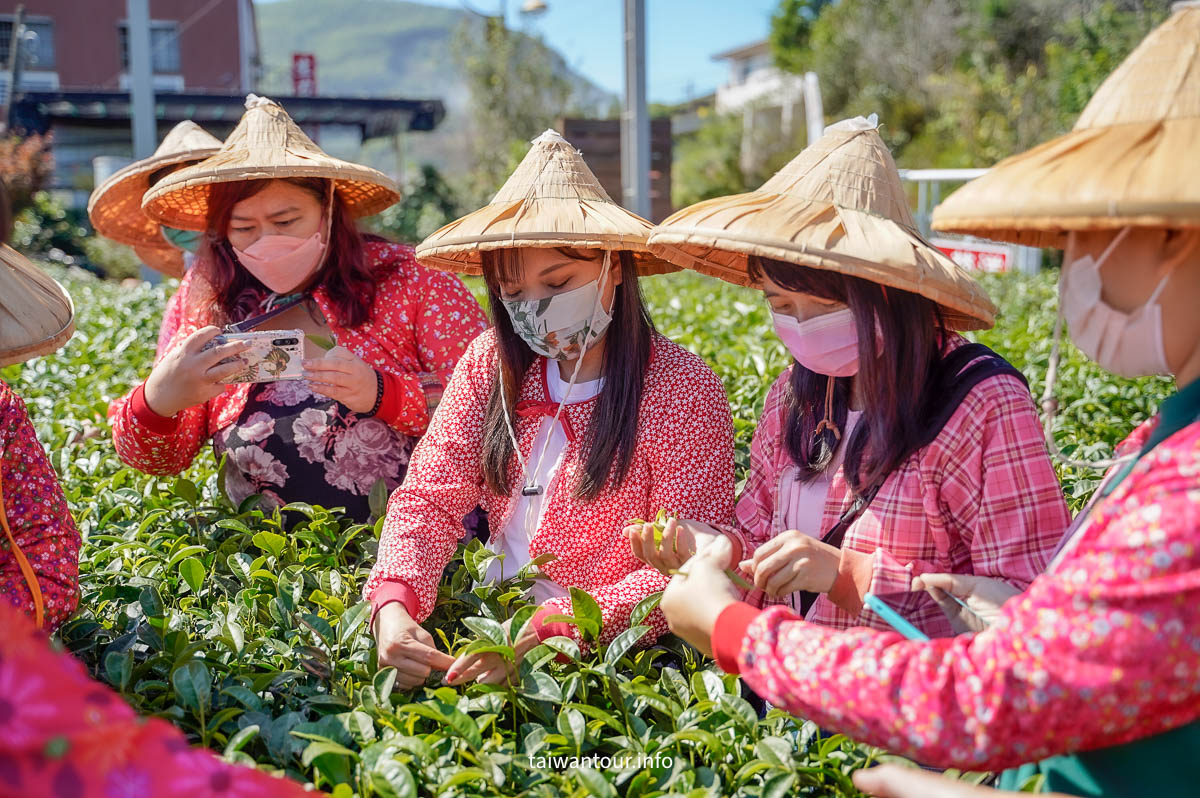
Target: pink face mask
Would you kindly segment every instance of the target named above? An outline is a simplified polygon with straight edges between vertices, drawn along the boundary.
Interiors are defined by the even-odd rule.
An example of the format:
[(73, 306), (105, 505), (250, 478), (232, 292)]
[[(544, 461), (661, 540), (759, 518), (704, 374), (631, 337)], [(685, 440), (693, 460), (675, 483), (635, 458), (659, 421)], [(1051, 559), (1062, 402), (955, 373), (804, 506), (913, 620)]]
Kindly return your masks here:
[(834, 377), (847, 377), (856, 374), (859, 369), (859, 357), (856, 321), (849, 307), (800, 322), (792, 316), (772, 312), (776, 332), (796, 361), (813, 372)]
[(305, 239), (284, 235), (264, 235), (244, 250), (233, 248), (240, 263), (264, 285), (276, 294), (287, 294), (307, 282), (321, 264), (326, 245), (319, 231)]

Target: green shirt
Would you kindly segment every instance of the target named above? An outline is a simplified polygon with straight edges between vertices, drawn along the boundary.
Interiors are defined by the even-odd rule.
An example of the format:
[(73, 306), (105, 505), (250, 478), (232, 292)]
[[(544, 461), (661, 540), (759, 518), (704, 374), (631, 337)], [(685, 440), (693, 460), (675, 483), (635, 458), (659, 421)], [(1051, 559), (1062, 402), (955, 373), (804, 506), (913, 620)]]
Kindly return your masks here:
[[(1055, 757), (1004, 772), (999, 781), (1000, 789), (1017, 790), (1029, 779), (1040, 774), (1044, 776), (1043, 791), (1086, 796), (1128, 796), (1132, 798), (1154, 798), (1195, 794), (1200, 791), (1200, 720), (1174, 730), (1121, 745), (1075, 754)], [(1138, 454), (1139, 459), (1172, 435), (1200, 419), (1200, 380), (1196, 380), (1164, 401), (1160, 409), (1160, 421)], [(1107, 497), (1132, 469), (1137, 459), (1124, 467), (1106, 487), (1103, 495)]]

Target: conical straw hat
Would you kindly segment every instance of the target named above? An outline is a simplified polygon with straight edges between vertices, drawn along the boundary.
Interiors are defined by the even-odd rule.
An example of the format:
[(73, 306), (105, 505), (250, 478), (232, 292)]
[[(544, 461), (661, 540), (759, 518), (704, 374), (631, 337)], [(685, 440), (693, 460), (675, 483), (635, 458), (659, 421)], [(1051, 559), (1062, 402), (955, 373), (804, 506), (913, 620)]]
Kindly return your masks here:
[[(167, 246), (161, 235), (159, 223), (148, 217), (142, 209), (143, 196), (150, 187), (149, 182), (153, 173), (170, 166), (198, 162), (216, 153), (222, 145), (220, 141), (193, 122), (185, 121), (175, 126), (162, 141), (153, 156), (134, 163), (116, 172), (93, 191), (88, 204), (88, 215), (98, 233), (117, 242), (139, 248), (159, 248)], [(153, 261), (143, 258), (148, 265), (171, 276), (180, 276), (183, 271), (181, 257), (177, 259), (178, 267), (172, 267), (175, 261), (164, 256)], [(155, 263), (164, 263), (165, 269)]]
[(6, 245), (0, 243), (0, 367), (24, 361), (36, 356), (52, 352), (64, 344), (74, 332), (74, 309), (70, 297), (60, 285), (22, 255)]
[(482, 252), (521, 247), (540, 248), (562, 247), (632, 251), (640, 275), (661, 274), (679, 269), (649, 251), (646, 240), (652, 228), (651, 223), (613, 203), (578, 151), (558, 133), (550, 129), (534, 140), (530, 151), (488, 205), (448, 224), (426, 238), (416, 249), (417, 258), (429, 268), (471, 274), (482, 273)]
[(168, 276), (178, 278), (183, 276), (185, 272), (184, 252), (164, 242), (162, 246), (142, 245), (133, 247), (134, 251), (142, 263)]
[(993, 169), (955, 192), (934, 211), (932, 226), (939, 231), (965, 233), (1033, 246), (1064, 247), (1069, 231), (1115, 229), (1127, 226), (1181, 228), (1200, 227), (1200, 65), (1200, 3), (1177, 3), (1173, 15), (1148, 35), (1099, 88), (1081, 114), (1072, 132), (1000, 162)]
[(860, 118), (834, 125), (756, 191), (706, 200), (676, 212), (655, 229), (650, 238), (651, 248), (665, 257), (678, 258), (668, 248), (682, 254), (680, 265), (740, 285), (749, 285), (748, 256), (764, 257), (853, 276), (927, 297), (941, 306), (948, 325), (957, 329), (980, 329), (992, 326), (996, 309), (980, 286), (948, 257), (921, 237), (910, 211), (897, 169), (873, 122)]
[(251, 94), (247, 97), (245, 114), (219, 151), (208, 159), (167, 176), (144, 196), (143, 207), (146, 213), (161, 224), (183, 229), (203, 230), (206, 225), (210, 188), (212, 184), (247, 180), (307, 177), (331, 179), (350, 215), (360, 217), (375, 214), (394, 204), (401, 197), (395, 182), (379, 171), (327, 155), (300, 129), (281, 106), (272, 100)]

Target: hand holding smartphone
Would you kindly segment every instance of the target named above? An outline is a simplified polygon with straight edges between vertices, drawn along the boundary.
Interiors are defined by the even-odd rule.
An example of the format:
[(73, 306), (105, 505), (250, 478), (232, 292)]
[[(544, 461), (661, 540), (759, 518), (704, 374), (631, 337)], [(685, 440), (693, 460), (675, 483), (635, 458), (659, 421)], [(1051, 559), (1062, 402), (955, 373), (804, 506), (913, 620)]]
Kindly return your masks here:
[(205, 344), (204, 350), (232, 342), (244, 342), (248, 347), (241, 353), (222, 361), (221, 364), (239, 361), (243, 366), (231, 376), (225, 379), (226, 384), (241, 383), (264, 383), (285, 380), (297, 380), (303, 378), (303, 343), (305, 336), (302, 330), (262, 330), (258, 331), (221, 333)]

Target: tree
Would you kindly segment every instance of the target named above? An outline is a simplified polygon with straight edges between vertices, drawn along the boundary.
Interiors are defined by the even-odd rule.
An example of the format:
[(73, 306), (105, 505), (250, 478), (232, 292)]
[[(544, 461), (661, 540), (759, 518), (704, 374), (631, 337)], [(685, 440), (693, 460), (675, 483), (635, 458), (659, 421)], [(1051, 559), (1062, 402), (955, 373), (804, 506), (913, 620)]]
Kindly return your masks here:
[(468, 83), (472, 121), (471, 154), (473, 165), (466, 189), (470, 202), (483, 204), (502, 183), (528, 149), (531, 140), (566, 114), (573, 90), (559, 59), (539, 39), (509, 29), (500, 17), (488, 17), (481, 22), (466, 22), (456, 33), (456, 51)]
[(421, 167), (419, 178), (405, 192), (400, 202), (383, 211), (369, 222), (373, 230), (394, 239), (413, 244), (418, 243), (434, 231), (456, 218), (460, 213), (459, 202), (453, 190), (433, 165), (427, 163)]
[(831, 4), (832, 0), (782, 0), (771, 18), (769, 38), (775, 63), (778, 67), (786, 71), (801, 74), (811, 67), (801, 56), (807, 46), (810, 33), (813, 25), (825, 7)]

